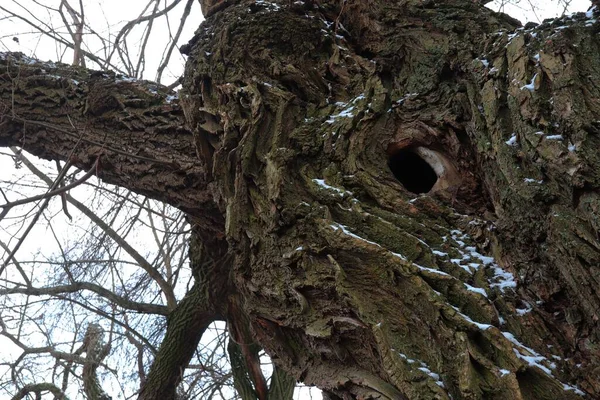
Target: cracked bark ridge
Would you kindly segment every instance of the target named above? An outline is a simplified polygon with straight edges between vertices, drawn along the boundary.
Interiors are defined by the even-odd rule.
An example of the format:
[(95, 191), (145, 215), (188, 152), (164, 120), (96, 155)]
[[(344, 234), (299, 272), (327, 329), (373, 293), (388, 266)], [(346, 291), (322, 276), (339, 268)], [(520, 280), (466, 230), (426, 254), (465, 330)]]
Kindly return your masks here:
[(0, 75), (0, 146), (20, 146), (45, 159), (70, 159), (78, 168), (87, 169), (92, 166), (98, 156), (102, 155), (98, 175), (103, 180), (167, 202), (193, 215), (198, 215), (201, 223), (215, 234), (222, 234), (222, 213), (215, 208), (206, 166), (201, 163), (196, 155), (193, 136), (187, 125), (177, 97), (174, 93), (165, 92), (165, 88), (152, 82), (139, 81), (109, 72), (91, 71), (58, 63), (37, 61), (18, 53), (2, 53), (0, 57), (2, 68)]
[[(185, 51), (190, 55), (183, 85), (183, 107), (194, 128), (201, 156), (212, 166), (223, 207), (227, 208), (226, 231), (235, 260), (234, 274), (256, 337), (278, 364), (300, 380), (324, 388), (332, 398), (439, 398), (566, 399), (598, 394), (597, 334), (598, 282), (593, 261), (598, 255), (594, 213), (573, 204), (571, 193), (587, 185), (592, 205), (597, 170), (592, 119), (597, 113), (597, 88), (587, 83), (599, 79), (594, 19), (582, 14), (558, 23), (569, 25), (568, 30), (549, 23), (525, 32), (511, 18), (484, 9), (472, 1), (423, 2), (419, 1), (295, 2), (274, 1), (234, 3), (206, 19)], [(388, 155), (403, 148), (427, 148), (442, 155), (458, 173), (454, 184), (417, 199), (397, 182), (386, 166)], [(575, 66), (584, 65), (590, 79), (576, 73)], [(571, 141), (578, 141), (577, 153), (568, 151)], [(541, 131), (534, 143), (524, 139)]]

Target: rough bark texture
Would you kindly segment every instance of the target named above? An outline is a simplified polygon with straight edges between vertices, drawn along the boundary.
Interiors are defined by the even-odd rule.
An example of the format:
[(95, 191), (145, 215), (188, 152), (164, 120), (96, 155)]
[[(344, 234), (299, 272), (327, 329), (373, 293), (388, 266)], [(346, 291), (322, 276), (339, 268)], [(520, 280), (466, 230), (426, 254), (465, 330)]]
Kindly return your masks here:
[(86, 361), (83, 367), (82, 374), (84, 391), (88, 400), (108, 400), (112, 399), (102, 390), (97, 374), (97, 370), (108, 354), (110, 350), (110, 345), (106, 345), (103, 341), (104, 332), (100, 325), (96, 324), (90, 324), (86, 330), (83, 343), (82, 349), (86, 354), (85, 359)]
[[(175, 204), (190, 214), (199, 237), (218, 241), (230, 260), (217, 270), (231, 281), (219, 287), (230, 296), (224, 314), (229, 321), (249, 321), (251, 334), (280, 367), (297, 379), (323, 388), (330, 399), (567, 399), (600, 396), (600, 356), (598, 331), (600, 238), (599, 225), (600, 44), (599, 26), (590, 14), (544, 24), (532, 30), (517, 29), (517, 22), (470, 1), (324, 1), (316, 2), (206, 2), (213, 10), (184, 51), (189, 54), (180, 100), (187, 127), (177, 105), (103, 100), (100, 105), (86, 106), (96, 86), (85, 83), (83, 93), (64, 77), (50, 93), (51, 77), (33, 78), (33, 66), (3, 61), (0, 90), (6, 108), (0, 126), (0, 145), (20, 145), (45, 157), (68, 157), (77, 140), (45, 125), (21, 122), (33, 118), (70, 130), (64, 114), (45, 115), (40, 99), (57, 99), (49, 105), (59, 111), (67, 103), (88, 136), (108, 145), (78, 144), (77, 157), (89, 165), (98, 154), (109, 161), (99, 174), (109, 180)], [(388, 161), (408, 152), (417, 154), (436, 169), (437, 180), (429, 193), (419, 196), (408, 191), (391, 172)], [(154, 99), (135, 84), (109, 80), (111, 90)], [(118, 143), (142, 159), (112, 151)], [(419, 174), (409, 164), (397, 174)], [(168, 117), (167, 130), (155, 128)]]
[(151, 82), (138, 81), (109, 72), (90, 71), (53, 62), (41, 63), (22, 55), (3, 55), (0, 96), (2, 100), (0, 107), (1, 117), (0, 146), (14, 145), (30, 149), (38, 156), (47, 159), (69, 159), (80, 168), (89, 169), (100, 156), (101, 161), (98, 173), (104, 180), (168, 202), (203, 219), (202, 225), (215, 229), (222, 225), (222, 214), (214, 209), (206, 165), (199, 162), (193, 144), (193, 134), (186, 126), (184, 116), (175, 96), (167, 95), (162, 87)]
[(194, 229), (190, 245), (190, 259), (194, 274), (196, 283), (167, 318), (167, 330), (147, 377), (141, 388), (139, 399), (173, 399), (178, 395), (176, 390), (183, 377), (184, 369), (189, 363), (198, 346), (202, 336), (211, 323), (217, 320), (223, 320), (227, 309), (227, 301), (229, 276), (228, 272), (230, 258), (227, 254), (227, 247), (223, 240), (200, 239), (203, 235)]

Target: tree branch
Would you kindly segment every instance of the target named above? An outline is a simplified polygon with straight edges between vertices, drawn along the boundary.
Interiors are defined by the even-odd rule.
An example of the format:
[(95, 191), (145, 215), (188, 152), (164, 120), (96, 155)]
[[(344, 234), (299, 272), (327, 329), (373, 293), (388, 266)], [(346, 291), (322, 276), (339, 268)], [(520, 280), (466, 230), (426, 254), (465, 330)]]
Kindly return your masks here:
[[(101, 229), (136, 261), (139, 266), (155, 281), (162, 291), (166, 299), (167, 305), (170, 310), (176, 307), (176, 301), (172, 286), (168, 283), (158, 270), (151, 264), (120, 235), (112, 228), (110, 224), (106, 222), (95, 213), (83, 204), (68, 194), (65, 195), (66, 200), (73, 205), (93, 222)], [(29, 161), (21, 154), (20, 158), (35, 175), (50, 185), (50, 180)]]
[(0, 295), (4, 295), (21, 294), (31, 296), (53, 296), (57, 294), (63, 294), (74, 293), (85, 290), (93, 292), (105, 298), (109, 301), (124, 309), (138, 312), (144, 314), (153, 314), (166, 316), (170, 313), (168, 307), (161, 305), (146, 303), (141, 303), (133, 301), (118, 295), (107, 289), (99, 285), (88, 282), (76, 282), (72, 284), (38, 288), (34, 287), (22, 287), (6, 289), (0, 289)]
[(190, 214), (209, 232), (222, 235), (224, 229), (223, 217), (213, 199), (213, 191), (208, 188), (210, 181), (210, 166), (198, 159), (193, 133), (186, 127), (186, 120), (178, 101), (161, 86), (148, 82), (121, 78), (112, 73), (102, 73), (59, 64), (39, 62), (17, 53), (1, 53), (0, 61), (0, 146), (19, 146), (41, 158), (66, 160), (69, 156), (77, 168), (88, 169), (100, 153), (104, 154), (98, 171), (101, 179), (173, 205)]
[(41, 397), (42, 392), (49, 392), (53, 394), (55, 399), (60, 400), (69, 400), (65, 393), (53, 384), (49, 383), (41, 383), (35, 384), (27, 385), (20, 389), (10, 400), (20, 400), (25, 398), (31, 393), (35, 393), (37, 398)]
[(90, 178), (93, 175), (98, 164), (99, 158), (95, 165), (86, 172), (82, 177), (75, 181), (67, 185), (61, 187), (57, 189), (49, 190), (48, 192), (35, 196), (33, 196), (23, 199), (1, 205), (0, 206), (3, 210), (0, 214), (0, 219), (1, 221), (8, 211), (13, 207), (49, 198), (56, 195), (61, 194), (71, 189), (80, 185)]
[(150, 400), (173, 399), (178, 385), (183, 377), (183, 372), (189, 363), (203, 334), (210, 324), (218, 319), (218, 314), (210, 307), (206, 293), (200, 286), (195, 285), (186, 295), (168, 318), (167, 331), (150, 369), (145, 383), (140, 392), (139, 400)]

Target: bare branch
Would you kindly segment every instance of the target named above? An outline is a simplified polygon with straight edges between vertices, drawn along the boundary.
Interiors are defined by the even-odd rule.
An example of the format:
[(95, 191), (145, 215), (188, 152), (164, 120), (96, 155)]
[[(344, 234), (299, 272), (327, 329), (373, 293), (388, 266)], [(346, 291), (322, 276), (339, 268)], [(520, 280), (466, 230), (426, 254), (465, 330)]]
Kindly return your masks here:
[[(162, 75), (169, 62), (171, 58), (172, 53), (177, 44), (179, 40), (187, 19), (190, 13), (192, 5), (195, 1), (193, 0), (188, 0), (185, 6), (184, 12), (181, 17), (178, 29), (175, 35), (172, 39), (167, 51), (166, 55), (163, 55), (163, 58), (157, 70), (156, 81), (161, 83)], [(174, 87), (180, 83), (177, 81)]]
[(168, 307), (161, 305), (146, 303), (140, 303), (132, 301), (122, 296), (120, 296), (101, 286), (90, 282), (76, 282), (71, 284), (40, 288), (32, 287), (0, 289), (0, 295), (24, 294), (30, 296), (52, 296), (68, 294), (88, 290), (101, 296), (123, 309), (138, 312), (144, 314), (152, 314), (165, 316), (169, 315), (169, 311)]
[(36, 398), (41, 398), (43, 392), (49, 392), (53, 394), (55, 399), (60, 400), (68, 400), (68, 398), (64, 392), (53, 384), (49, 383), (40, 383), (34, 384), (26, 385), (17, 392), (10, 400), (19, 400), (23, 399), (32, 393), (36, 393)]
[[(141, 16), (127, 23), (121, 30), (117, 35), (114, 41), (113, 49), (107, 60), (108, 65), (109, 64), (115, 51), (116, 50), (120, 51), (121, 47), (119, 44), (122, 38), (128, 34), (132, 30), (134, 26), (146, 21), (152, 20), (166, 14), (172, 9), (179, 4), (181, 0), (174, 0), (171, 4), (164, 9), (158, 12), (145, 16), (139, 15)], [(129, 67), (130, 72), (132, 72), (134, 68)], [(132, 63), (125, 63), (125, 65), (130, 64)], [(128, 54), (130, 53), (126, 52)]]
[[(126, 251), (138, 264), (159, 286), (163, 292), (167, 301), (167, 305), (169, 309), (175, 309), (176, 301), (173, 289), (153, 266), (142, 256), (121, 236), (116, 233), (112, 227), (100, 218), (86, 206), (69, 195), (66, 195), (67, 201), (72, 204), (104, 231), (107, 235)], [(22, 161), (40, 178), (48, 183), (48, 179), (23, 156)]]
[[(67, 191), (71, 189), (80, 185), (86, 181), (96, 172), (98, 164), (99, 158), (94, 166), (89, 170), (80, 178), (78, 180), (67, 185), (65, 185), (57, 189), (50, 190), (46, 193), (35, 196), (30, 197), (12, 202), (1, 205), (0, 206), (3, 210), (0, 214), (0, 222), (11, 208), (29, 203), (34, 202), (41, 200), (50, 198), (56, 195), (62, 194)], [(68, 168), (67, 164), (63, 169), (62, 177), (65, 173)], [(57, 181), (57, 185), (59, 184)]]

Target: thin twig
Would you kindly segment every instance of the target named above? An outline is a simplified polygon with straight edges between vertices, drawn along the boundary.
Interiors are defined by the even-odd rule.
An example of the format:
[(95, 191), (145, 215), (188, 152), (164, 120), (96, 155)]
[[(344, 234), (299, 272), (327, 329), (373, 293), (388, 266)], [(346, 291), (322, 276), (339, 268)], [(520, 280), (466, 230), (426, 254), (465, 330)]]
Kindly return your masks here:
[[(42, 213), (45, 209), (49, 203), (51, 197), (47, 197), (44, 201), (40, 207), (38, 211), (21, 237), (10, 253), (0, 269), (0, 276), (4, 271), (5, 269), (11, 261), (16, 253), (23, 243), (26, 238), (37, 222)], [(70, 165), (70, 163), (67, 163), (55, 181), (55, 185), (50, 188), (50, 191), (53, 191), (60, 181), (64, 176), (64, 174)], [(99, 155), (94, 165), (88, 173), (91, 172), (85, 179), (89, 178), (94, 171), (99, 161), (100, 157)]]
[[(192, 4), (194, 3), (194, 0), (188, 0), (185, 6), (185, 8), (180, 21), (180, 24), (174, 38), (173, 37), (171, 43), (169, 46), (166, 56), (164, 56), (162, 61), (157, 70), (156, 81), (160, 83), (164, 70), (167, 66), (170, 60), (173, 51), (178, 42), (184, 27), (186, 21), (191, 11)], [(180, 83), (178, 79), (175, 86), (176, 86)]]
[[(0, 221), (2, 220), (8, 211), (12, 208), (16, 206), (22, 205), (41, 200), (46, 199), (65, 192), (71, 189), (80, 185), (90, 178), (96, 171), (96, 167), (98, 163), (100, 157), (98, 157), (96, 162), (93, 167), (89, 170), (78, 180), (54, 190), (51, 190), (45, 193), (35, 196), (30, 197), (1, 205), (0, 206), (3, 210), (0, 214)], [(62, 171), (65, 171), (71, 165), (66, 164)]]

